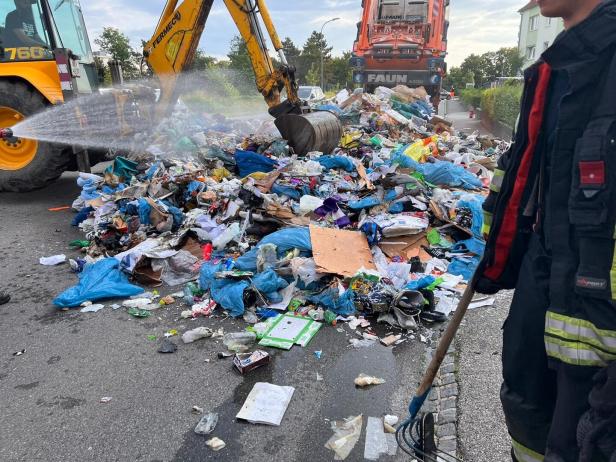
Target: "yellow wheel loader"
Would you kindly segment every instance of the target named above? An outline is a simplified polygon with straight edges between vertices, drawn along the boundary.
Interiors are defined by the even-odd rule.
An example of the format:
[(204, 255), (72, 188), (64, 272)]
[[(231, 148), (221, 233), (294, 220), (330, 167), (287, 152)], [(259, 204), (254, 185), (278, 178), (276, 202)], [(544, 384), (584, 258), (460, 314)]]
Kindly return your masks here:
[[(24, 119), (55, 105), (98, 91), (99, 82), (79, 0), (0, 0), (0, 128), (0, 191), (26, 191), (42, 187), (56, 179), (71, 165), (86, 171), (89, 167), (88, 156), (79, 148), (15, 137), (9, 128)], [(336, 147), (342, 134), (340, 122), (334, 114), (325, 111), (312, 112), (298, 96), (295, 70), (288, 63), (264, 0), (222, 0), (246, 43), (256, 78), (256, 87), (263, 96), (282, 135), (300, 155), (310, 151), (329, 152)], [(168, 0), (152, 37), (144, 46), (143, 56), (153, 75), (158, 91), (152, 124), (170, 114), (178, 98), (178, 81), (191, 64), (214, 0)], [(114, 97), (119, 109), (109, 114), (110, 118), (122, 119), (123, 105), (126, 101), (126, 90), (116, 89)], [(261, 23), (265, 28), (281, 64), (277, 69), (271, 60)], [(127, 133), (125, 120), (118, 120), (118, 135)], [(87, 120), (76, 115), (75, 124), (82, 120)], [(286, 100), (280, 97), (286, 92)], [(87, 115), (87, 106), (82, 109)]]

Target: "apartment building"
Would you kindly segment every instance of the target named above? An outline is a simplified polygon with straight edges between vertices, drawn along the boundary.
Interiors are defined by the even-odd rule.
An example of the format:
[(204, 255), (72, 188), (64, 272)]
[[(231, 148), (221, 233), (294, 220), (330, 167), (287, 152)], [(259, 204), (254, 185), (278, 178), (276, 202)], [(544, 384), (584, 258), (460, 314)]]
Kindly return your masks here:
[(535, 1), (531, 1), (518, 11), (521, 17), (518, 48), (520, 53), (525, 59), (524, 68), (526, 68), (538, 59), (543, 52), (553, 43), (556, 38), (564, 29), (564, 24), (562, 18), (548, 18), (541, 16), (539, 7)]

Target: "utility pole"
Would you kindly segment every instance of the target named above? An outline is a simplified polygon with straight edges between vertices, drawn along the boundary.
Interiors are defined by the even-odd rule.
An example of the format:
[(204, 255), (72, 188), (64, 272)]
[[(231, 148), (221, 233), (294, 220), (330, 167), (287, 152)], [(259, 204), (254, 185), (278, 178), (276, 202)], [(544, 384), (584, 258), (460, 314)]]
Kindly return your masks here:
[[(321, 90), (322, 88), (324, 92), (325, 91), (324, 86), (324, 52), (323, 47), (321, 47), (320, 52), (320, 68), (321, 80), (320, 78)], [(325, 39), (323, 33), (324, 28), (328, 23), (336, 21), (340, 19), (341, 18), (337, 17), (327, 21), (322, 25), (320, 33), (323, 42), (325, 42)]]

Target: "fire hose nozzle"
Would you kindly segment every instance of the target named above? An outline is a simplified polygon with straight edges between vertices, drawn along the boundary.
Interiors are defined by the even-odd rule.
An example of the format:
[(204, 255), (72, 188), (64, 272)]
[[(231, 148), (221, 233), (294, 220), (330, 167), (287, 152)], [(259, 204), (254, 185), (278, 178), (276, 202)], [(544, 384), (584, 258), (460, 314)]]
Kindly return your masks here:
[(14, 136), (13, 132), (11, 128), (0, 128), (0, 139), (2, 139), (4, 140), (13, 138)]

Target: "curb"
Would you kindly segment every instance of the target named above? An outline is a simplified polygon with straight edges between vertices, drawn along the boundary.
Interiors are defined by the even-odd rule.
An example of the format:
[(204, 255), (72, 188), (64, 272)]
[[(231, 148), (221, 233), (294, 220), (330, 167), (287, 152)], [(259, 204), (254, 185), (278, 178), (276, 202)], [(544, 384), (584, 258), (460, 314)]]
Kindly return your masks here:
[[(425, 407), (426, 411), (435, 413), (435, 428), (437, 445), (439, 452), (444, 452), (458, 458), (458, 438), (457, 434), (458, 406), (459, 387), (456, 375), (456, 365), (457, 355), (455, 345), (452, 343), (436, 377)], [(428, 360), (432, 358), (433, 350), (427, 353)]]

